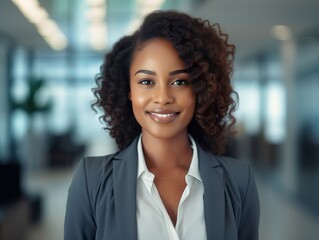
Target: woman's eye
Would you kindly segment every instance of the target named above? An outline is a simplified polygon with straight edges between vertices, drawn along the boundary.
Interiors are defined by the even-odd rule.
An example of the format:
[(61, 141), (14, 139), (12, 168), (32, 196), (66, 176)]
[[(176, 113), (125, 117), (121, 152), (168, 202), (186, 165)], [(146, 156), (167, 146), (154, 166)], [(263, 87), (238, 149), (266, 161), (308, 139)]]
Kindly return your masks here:
[(186, 80), (178, 79), (179, 80), (175, 80), (172, 84), (173, 85), (187, 85), (190, 83)]
[(149, 85), (153, 84), (153, 81), (146, 79), (139, 81), (139, 84), (145, 85)]

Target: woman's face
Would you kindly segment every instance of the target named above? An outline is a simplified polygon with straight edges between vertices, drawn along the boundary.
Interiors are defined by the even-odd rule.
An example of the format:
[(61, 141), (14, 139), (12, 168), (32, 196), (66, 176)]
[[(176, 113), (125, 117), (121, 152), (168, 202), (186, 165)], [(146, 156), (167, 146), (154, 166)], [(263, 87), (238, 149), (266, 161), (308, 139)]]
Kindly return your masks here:
[(139, 49), (135, 53), (130, 68), (130, 90), (129, 97), (132, 102), (132, 106), (135, 118), (141, 126), (143, 135), (147, 134), (160, 139), (170, 139), (178, 136), (187, 133), (187, 127), (193, 117), (195, 108), (195, 95), (190, 81), (190, 77), (183, 62), (179, 57), (177, 52), (171, 43), (164, 39), (156, 38), (148, 41)]

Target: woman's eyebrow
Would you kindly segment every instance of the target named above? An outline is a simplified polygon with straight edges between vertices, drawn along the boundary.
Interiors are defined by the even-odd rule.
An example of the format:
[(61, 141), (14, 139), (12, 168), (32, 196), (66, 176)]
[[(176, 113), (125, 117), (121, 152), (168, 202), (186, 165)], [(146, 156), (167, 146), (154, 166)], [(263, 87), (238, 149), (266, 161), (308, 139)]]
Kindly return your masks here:
[(139, 73), (142, 73), (150, 75), (156, 75), (156, 73), (155, 72), (150, 70), (141, 69), (137, 71), (134, 75), (134, 76)]
[(169, 72), (169, 76), (178, 75), (176, 74), (185, 73), (189, 73), (190, 72), (189, 69), (185, 68), (185, 69), (174, 70), (174, 71)]
[[(189, 69), (185, 68), (185, 69), (174, 70), (174, 71), (169, 72), (169, 76), (171, 76), (176, 75), (182, 73), (189, 73)], [(138, 74), (138, 73), (142, 73), (150, 75), (152, 75), (156, 76), (156, 72), (149, 70), (143, 69), (141, 69), (137, 71), (134, 75), (134, 76)]]

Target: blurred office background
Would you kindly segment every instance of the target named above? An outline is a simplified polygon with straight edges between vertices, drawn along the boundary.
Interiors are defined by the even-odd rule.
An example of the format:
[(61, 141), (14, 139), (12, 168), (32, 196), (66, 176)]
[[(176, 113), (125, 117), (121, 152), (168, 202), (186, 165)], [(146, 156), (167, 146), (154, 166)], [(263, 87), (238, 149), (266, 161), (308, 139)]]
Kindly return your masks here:
[(194, 16), (220, 23), (222, 30), (229, 34), (229, 40), (237, 46), (237, 52), (233, 77), (234, 85), (240, 96), (240, 106), (237, 113), (237, 136), (232, 139), (227, 154), (249, 161), (253, 165), (260, 193), (261, 209), (260, 240), (306, 240), (319, 239), (319, 31), (319, 0), (243, 0), (239, 1), (223, 0), (31, 0), (1, 0), (0, 5), (0, 196), (0, 239), (53, 240), (63, 238), (63, 225), (67, 192), (77, 162), (83, 155), (98, 155), (110, 153), (117, 148), (104, 129), (89, 104), (95, 99), (90, 89), (95, 86), (94, 77), (99, 71), (104, 55), (120, 37), (133, 31), (145, 13), (158, 9), (174, 9), (187, 12)]

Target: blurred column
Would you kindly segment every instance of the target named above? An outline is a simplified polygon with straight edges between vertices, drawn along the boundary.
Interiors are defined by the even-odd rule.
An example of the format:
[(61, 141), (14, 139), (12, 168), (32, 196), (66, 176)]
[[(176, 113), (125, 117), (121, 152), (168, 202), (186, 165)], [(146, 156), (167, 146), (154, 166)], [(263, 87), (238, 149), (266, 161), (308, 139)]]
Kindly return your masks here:
[(270, 162), (268, 150), (269, 150), (266, 146), (265, 134), (266, 130), (266, 120), (267, 98), (267, 85), (268, 79), (266, 65), (266, 58), (265, 54), (261, 54), (257, 56), (258, 72), (258, 79), (260, 95), (259, 98), (260, 106), (259, 117), (260, 127), (258, 139), (258, 160), (263, 167), (269, 167), (269, 162)]
[(283, 79), (286, 92), (286, 127), (285, 131), (286, 133), (286, 137), (283, 145), (280, 177), (283, 185), (290, 193), (296, 192), (297, 186), (297, 143), (296, 139), (297, 131), (297, 123), (298, 119), (296, 106), (297, 97), (296, 93), (295, 62), (296, 47), (294, 39), (292, 37), (290, 30), (287, 26), (278, 26), (278, 39), (281, 40), (281, 56), (283, 69)]
[(7, 72), (8, 67), (7, 58), (8, 47), (8, 43), (4, 40), (0, 38), (0, 104), (0, 140), (0, 161), (9, 157), (9, 141), (10, 135), (8, 130), (9, 118), (9, 102), (8, 79)]

